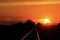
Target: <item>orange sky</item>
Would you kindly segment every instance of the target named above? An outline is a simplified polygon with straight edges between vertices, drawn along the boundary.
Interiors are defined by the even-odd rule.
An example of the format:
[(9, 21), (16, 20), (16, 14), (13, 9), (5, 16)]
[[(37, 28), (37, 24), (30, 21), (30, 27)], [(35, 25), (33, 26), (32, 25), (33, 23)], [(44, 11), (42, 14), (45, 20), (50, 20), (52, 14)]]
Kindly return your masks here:
[[(42, 2), (40, 1), (40, 2), (39, 1), (36, 2), (36, 1), (35, 2), (2, 2), (0, 3), (0, 18), (1, 20), (0, 21), (2, 21), (3, 20), (4, 21), (6, 17), (6, 19), (11, 20), (12, 18), (18, 18), (17, 20), (19, 20), (20, 17), (21, 19), (29, 18), (29, 19), (31, 18), (32, 20), (38, 20), (38, 19), (42, 19), (42, 18), (50, 18), (52, 22), (57, 23), (60, 22), (60, 2), (56, 0), (56, 1), (42, 1)], [(8, 18), (7, 17), (8, 17)], [(2, 19), (1, 18), (2, 18)], [(15, 20), (15, 19), (14, 19)]]

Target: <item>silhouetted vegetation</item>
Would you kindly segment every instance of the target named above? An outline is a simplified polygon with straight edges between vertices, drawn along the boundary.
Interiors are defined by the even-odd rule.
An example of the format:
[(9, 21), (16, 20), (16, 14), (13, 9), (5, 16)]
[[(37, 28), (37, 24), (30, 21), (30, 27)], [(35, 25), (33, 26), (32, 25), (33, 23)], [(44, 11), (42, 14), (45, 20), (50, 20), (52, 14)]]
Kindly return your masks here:
[[(9, 25), (0, 25), (0, 40), (21, 40), (25, 35), (29, 33), (30, 30), (31, 32), (26, 38), (23, 39), (26, 40), (38, 40), (37, 33), (35, 29), (34, 29), (35, 27), (38, 31), (39, 36), (40, 40), (60, 40), (60, 23), (59, 23), (56, 25), (48, 26), (52, 28), (44, 28), (46, 27), (40, 24), (42, 23), (37, 23), (36, 25), (33, 21), (29, 20), (28, 19), (25, 23), (19, 22), (15, 24)], [(31, 31), (32, 29), (33, 31)]]

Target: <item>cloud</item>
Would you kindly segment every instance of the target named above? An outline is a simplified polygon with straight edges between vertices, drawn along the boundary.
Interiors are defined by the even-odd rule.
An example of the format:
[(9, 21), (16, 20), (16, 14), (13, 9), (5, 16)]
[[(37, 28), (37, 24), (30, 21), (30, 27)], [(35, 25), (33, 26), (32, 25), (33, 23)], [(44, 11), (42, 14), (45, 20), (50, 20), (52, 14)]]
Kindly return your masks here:
[(60, 4), (60, 1), (35, 1), (33, 2), (9, 2), (5, 3), (7, 2), (3, 3), (0, 3), (0, 6), (14, 6), (17, 5), (15, 6), (20, 5), (36, 5), (47, 4)]
[(0, 2), (21, 2), (32, 1), (60, 1), (60, 0), (0, 0)]
[(0, 2), (20, 2), (31, 1), (44, 1), (42, 0), (0, 0)]

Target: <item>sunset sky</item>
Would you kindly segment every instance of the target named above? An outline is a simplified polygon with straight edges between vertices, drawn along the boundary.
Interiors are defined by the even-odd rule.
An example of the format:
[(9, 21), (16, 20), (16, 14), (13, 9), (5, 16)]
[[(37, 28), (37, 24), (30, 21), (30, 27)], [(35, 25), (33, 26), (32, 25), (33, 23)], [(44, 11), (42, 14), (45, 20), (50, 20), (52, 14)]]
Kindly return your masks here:
[(58, 0), (0, 0), (0, 23), (4, 23), (6, 21), (16, 21), (28, 19), (33, 19), (31, 20), (36, 21), (40, 19), (49, 18), (50, 19), (52, 23), (56, 23), (60, 22), (60, 1)]

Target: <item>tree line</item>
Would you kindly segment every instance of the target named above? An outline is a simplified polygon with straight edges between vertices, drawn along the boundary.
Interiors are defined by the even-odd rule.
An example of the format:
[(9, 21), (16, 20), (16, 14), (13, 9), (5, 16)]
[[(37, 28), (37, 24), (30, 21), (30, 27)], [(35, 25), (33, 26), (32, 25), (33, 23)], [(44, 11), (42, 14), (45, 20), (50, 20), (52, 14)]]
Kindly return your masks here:
[[(15, 24), (9, 25), (0, 25), (0, 40), (4, 40), (2, 39), (9, 40), (21, 40), (21, 38), (25, 36), (28, 32), (34, 28), (36, 28), (38, 30), (39, 38), (42, 40), (60, 40), (60, 23), (59, 23), (56, 25), (52, 25), (51, 28), (43, 28), (44, 26), (40, 23), (35, 24), (33, 21), (29, 20), (27, 20), (27, 21), (23, 23), (21, 22), (19, 22)], [(32, 33), (28, 35), (24, 40), (38, 40), (36, 30), (35, 29), (31, 32)]]

